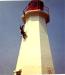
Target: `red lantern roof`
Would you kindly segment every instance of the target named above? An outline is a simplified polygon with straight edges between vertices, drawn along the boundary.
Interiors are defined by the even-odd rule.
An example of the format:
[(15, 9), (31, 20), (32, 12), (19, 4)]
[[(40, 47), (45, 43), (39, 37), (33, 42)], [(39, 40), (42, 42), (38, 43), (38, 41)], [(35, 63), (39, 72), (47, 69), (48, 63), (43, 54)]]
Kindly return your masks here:
[(32, 10), (39, 9), (43, 10), (44, 5), (42, 1), (38, 0), (34, 0), (30, 1), (27, 7), (27, 10)]
[(44, 6), (44, 2), (40, 0), (31, 0), (26, 7), (23, 12), (24, 12), (24, 17), (23, 18), (26, 22), (26, 18), (27, 18), (31, 15), (35, 15), (33, 14), (37, 15), (41, 15), (40, 16), (45, 18), (46, 23), (50, 22), (49, 21), (49, 11), (48, 7), (46, 7)]

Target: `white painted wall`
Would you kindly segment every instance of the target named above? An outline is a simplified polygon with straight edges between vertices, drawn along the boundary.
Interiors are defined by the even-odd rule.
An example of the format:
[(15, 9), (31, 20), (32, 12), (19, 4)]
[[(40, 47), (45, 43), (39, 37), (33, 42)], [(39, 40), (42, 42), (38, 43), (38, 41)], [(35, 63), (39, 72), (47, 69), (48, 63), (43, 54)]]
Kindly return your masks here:
[[(27, 21), (25, 25), (25, 32), (26, 32), (28, 37), (27, 38), (26, 40), (22, 39), (21, 43), (20, 50), (17, 63), (15, 71), (16, 70), (17, 71), (21, 69), (22, 69), (22, 75), (34, 75), (39, 74), (39, 75), (43, 73), (48, 73), (47, 69), (49, 68), (46, 66), (50, 66), (53, 70), (53, 64), (51, 54), (49, 42), (47, 33), (46, 24), (44, 19), (38, 16), (30, 16)], [(53, 71), (52, 72), (53, 74)]]

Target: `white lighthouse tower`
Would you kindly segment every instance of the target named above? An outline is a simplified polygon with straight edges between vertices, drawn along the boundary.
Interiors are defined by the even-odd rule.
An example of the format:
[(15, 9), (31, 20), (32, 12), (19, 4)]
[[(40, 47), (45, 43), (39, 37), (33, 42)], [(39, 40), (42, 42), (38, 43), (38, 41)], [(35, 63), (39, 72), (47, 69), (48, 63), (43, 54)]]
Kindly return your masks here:
[(47, 26), (46, 28), (48, 21), (49, 23), (49, 11), (48, 7), (45, 7), (43, 1), (39, 0), (31, 0), (27, 6), (26, 7), (22, 16), (22, 18), (24, 22), (25, 26), (24, 24), (24, 30), (22, 26), (21, 31), (21, 33), (23, 37), (21, 42), (20, 49), (17, 62), (16, 67), (14, 73), (14, 75), (40, 75), (47, 74), (51, 74), (55, 73), (53, 63), (51, 51), (50, 47), (49, 40), (47, 32)]

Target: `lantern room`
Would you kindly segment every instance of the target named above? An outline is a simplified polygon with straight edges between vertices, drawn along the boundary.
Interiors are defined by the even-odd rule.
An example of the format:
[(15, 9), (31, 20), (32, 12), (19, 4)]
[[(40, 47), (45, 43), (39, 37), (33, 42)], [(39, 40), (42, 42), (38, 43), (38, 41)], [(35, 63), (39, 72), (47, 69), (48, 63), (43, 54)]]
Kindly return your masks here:
[(38, 15), (44, 18), (47, 24), (49, 21), (49, 8), (45, 6), (43, 1), (39, 0), (31, 0), (23, 11), (23, 15), (22, 18), (24, 22), (25, 23), (28, 18), (32, 15), (35, 15), (33, 16), (37, 15), (38, 17)]
[(42, 1), (38, 0), (31, 0), (33, 1), (29, 2), (28, 6), (27, 11), (30, 10), (34, 10), (38, 9), (43, 10), (44, 5)]

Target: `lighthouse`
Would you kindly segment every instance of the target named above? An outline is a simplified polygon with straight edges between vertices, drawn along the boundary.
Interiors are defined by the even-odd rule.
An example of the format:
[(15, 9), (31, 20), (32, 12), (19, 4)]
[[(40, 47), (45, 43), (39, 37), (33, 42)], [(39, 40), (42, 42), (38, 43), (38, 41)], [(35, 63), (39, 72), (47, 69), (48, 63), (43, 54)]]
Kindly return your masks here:
[(24, 23), (24, 25), (20, 27), (21, 32), (22, 36), (21, 45), (20, 44), (20, 49), (17, 62), (16, 65), (16, 67), (14, 71), (14, 75), (37, 75), (50, 74), (54, 74), (55, 72), (53, 63), (51, 49), (48, 36), (47, 29), (47, 24), (48, 24), (50, 20), (49, 15), (49, 8), (45, 6), (43, 1), (41, 0), (31, 0), (28, 4), (23, 11), (23, 15), (21, 17)]

